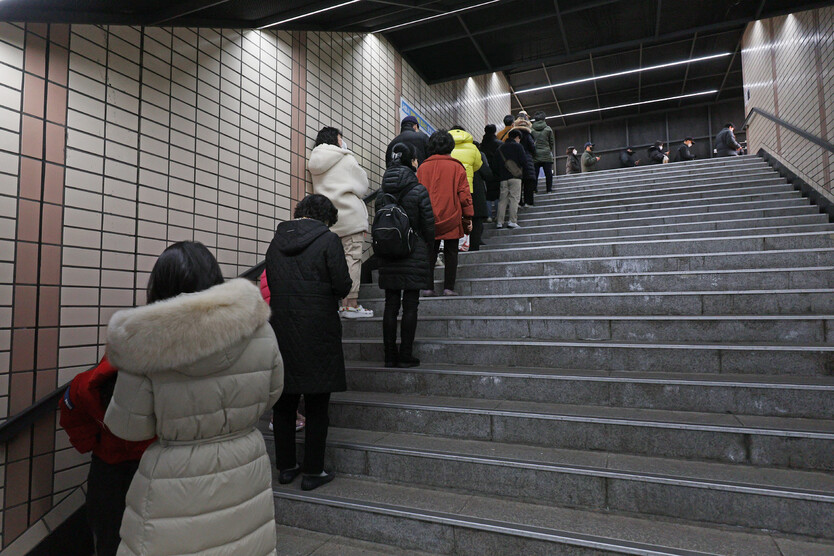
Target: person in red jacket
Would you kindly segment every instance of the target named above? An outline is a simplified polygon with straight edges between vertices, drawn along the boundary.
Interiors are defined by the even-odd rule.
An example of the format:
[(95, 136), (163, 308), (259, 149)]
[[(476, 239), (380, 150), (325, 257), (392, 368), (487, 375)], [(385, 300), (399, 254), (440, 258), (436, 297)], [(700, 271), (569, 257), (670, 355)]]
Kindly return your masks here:
[[(445, 262), (443, 295), (450, 296), (458, 295), (454, 290), (456, 279), (458, 252), (458, 240), (472, 230), (472, 219), (475, 214), (466, 171), (463, 165), (450, 155), (455, 146), (455, 142), (451, 134), (445, 130), (438, 130), (429, 139), (427, 152), (430, 156), (417, 169), (417, 179), (428, 190), (435, 219), (435, 237), (434, 254), (430, 256), (432, 279), (441, 242), (443, 241)], [(422, 290), (422, 296), (435, 296), (434, 290)]]
[(60, 424), (68, 434), (70, 442), (81, 453), (93, 452), (87, 480), (87, 504), (88, 521), (94, 536), (96, 556), (115, 556), (120, 542), (119, 530), (125, 509), (125, 497), (143, 453), (156, 439), (138, 442), (124, 440), (112, 434), (103, 423), (105, 412), (112, 396), (118, 370), (104, 357), (97, 367), (81, 373), (73, 379), (59, 402), (60, 414)]

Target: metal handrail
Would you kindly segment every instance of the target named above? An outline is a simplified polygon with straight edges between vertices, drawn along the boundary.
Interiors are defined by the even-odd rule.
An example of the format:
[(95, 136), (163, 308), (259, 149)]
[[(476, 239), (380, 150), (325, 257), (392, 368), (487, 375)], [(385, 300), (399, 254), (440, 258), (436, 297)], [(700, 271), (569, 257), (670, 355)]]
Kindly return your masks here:
[(760, 115), (787, 129), (796, 134), (830, 152), (834, 153), (834, 144), (812, 134), (772, 114), (757, 108), (752, 108), (744, 121), (743, 128), (747, 128), (756, 115)]
[[(57, 410), (57, 403), (69, 385), (69, 381), (30, 406), (10, 417), (0, 425), (0, 444), (5, 444), (11, 440), (41, 417)], [(244, 272), (239, 277), (254, 281), (258, 280), (265, 267), (265, 260)]]

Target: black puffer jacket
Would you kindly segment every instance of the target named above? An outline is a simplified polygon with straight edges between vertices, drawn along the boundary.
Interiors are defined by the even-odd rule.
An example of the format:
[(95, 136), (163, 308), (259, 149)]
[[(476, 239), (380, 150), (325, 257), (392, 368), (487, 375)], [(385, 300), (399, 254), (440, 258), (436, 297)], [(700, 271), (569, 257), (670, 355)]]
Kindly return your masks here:
[(655, 146), (649, 147), (647, 152), (650, 165), (651, 164), (662, 164), (665, 156), (664, 152), (661, 151), (659, 147)]
[(474, 218), (482, 218), (486, 219), (489, 215), (486, 203), (486, 185), (489, 181), (494, 180), (494, 176), (489, 165), (487, 157), (485, 153), (481, 152), (482, 164), (479, 170), (474, 173), (472, 197), (473, 201)]
[(390, 142), (386, 150), (385, 161), (386, 165), (390, 164), (393, 146), (399, 143), (404, 143), (410, 145), (420, 165), (427, 157), (426, 152), (428, 144), (428, 136), (424, 133), (420, 131), (414, 131), (410, 124), (402, 124), (401, 133)]
[(339, 300), (347, 296), (352, 285), (341, 240), (320, 221), (311, 219), (298, 219), (279, 224), (266, 255), (267, 282), (270, 290), (271, 321), (284, 362), (284, 392), (290, 394), (311, 394), (346, 391), (345, 367), (342, 346), (342, 329), (339, 313)]
[(500, 178), (503, 161), (498, 153), (498, 149), (503, 143), (493, 134), (485, 134), (479, 148), (486, 155), (493, 178), (486, 181), (486, 199), (490, 201), (498, 200), (500, 195)]
[(679, 146), (676, 157), (676, 161), (688, 161), (693, 160), (697, 157), (691, 153), (690, 149), (691, 148), (684, 143)]
[(435, 236), (434, 216), (428, 191), (418, 182), (414, 169), (395, 163), (385, 171), (379, 194), (376, 199), (375, 206), (377, 210), (391, 201), (391, 197), (385, 193), (398, 197), (404, 190), (408, 190), (400, 200), (400, 205), (408, 215), (412, 229), (418, 234), (414, 249), (408, 257), (393, 259), (379, 258), (379, 287), (388, 290), (408, 290), (433, 289), (433, 282), (429, 262), (430, 251), (428, 246), (433, 244)]

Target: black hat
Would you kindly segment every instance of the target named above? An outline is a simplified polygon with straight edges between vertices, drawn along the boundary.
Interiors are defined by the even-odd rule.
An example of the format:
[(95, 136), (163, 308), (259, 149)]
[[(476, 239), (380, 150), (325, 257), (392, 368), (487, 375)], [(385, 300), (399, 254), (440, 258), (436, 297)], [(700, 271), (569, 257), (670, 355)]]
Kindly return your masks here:
[(686, 137), (684, 141), (689, 141), (693, 142), (694, 145), (694, 139), (691, 137)]
[(584, 148), (591, 147), (595, 146), (593, 145), (595, 144), (591, 142), (587, 142), (584, 146)]

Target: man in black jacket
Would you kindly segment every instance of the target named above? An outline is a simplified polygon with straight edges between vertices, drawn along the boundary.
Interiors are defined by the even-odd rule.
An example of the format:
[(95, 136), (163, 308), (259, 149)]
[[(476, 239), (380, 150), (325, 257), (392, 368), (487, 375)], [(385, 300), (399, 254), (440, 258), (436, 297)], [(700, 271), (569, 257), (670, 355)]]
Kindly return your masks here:
[(687, 137), (681, 145), (677, 151), (675, 161), (679, 162), (693, 160), (697, 157), (691, 153), (690, 149), (694, 143), (693, 137)]
[(731, 123), (727, 123), (722, 130), (717, 134), (715, 141), (715, 146), (716, 152), (718, 157), (732, 156), (736, 156), (740, 155), (743, 149), (736, 139), (734, 133), (734, 125)]
[(419, 124), (417, 120), (414, 116), (406, 116), (401, 123), (401, 133), (390, 142), (387, 148), (385, 157), (386, 167), (390, 164), (392, 151), (393, 146), (399, 143), (404, 143), (410, 146), (413, 150), (418, 163), (422, 164), (426, 157), (426, 151), (428, 143), (428, 138), (426, 134), (419, 130)]
[(634, 155), (635, 153), (633, 147), (630, 146), (625, 150), (620, 153), (620, 166), (623, 168), (635, 167), (635, 166), (640, 164), (640, 160), (634, 160)]

